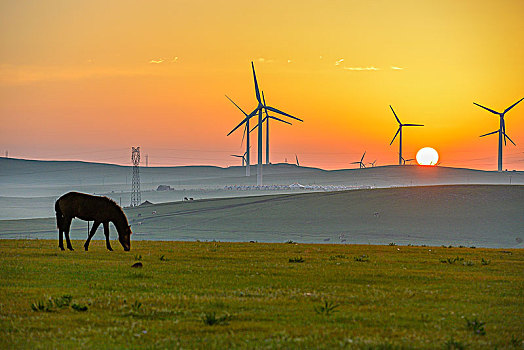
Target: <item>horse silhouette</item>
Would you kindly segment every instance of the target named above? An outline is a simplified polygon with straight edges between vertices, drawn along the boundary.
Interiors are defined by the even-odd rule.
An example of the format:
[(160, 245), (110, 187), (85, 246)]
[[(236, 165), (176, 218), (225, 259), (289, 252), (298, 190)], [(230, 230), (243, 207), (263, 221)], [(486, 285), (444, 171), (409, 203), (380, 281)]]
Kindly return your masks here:
[(65, 233), (66, 242), (68, 250), (73, 250), (69, 236), (70, 226), (73, 218), (78, 218), (82, 220), (94, 222), (88, 237), (83, 247), (87, 251), (90, 242), (100, 224), (103, 224), (106, 241), (106, 246), (108, 250), (113, 251), (109, 241), (109, 221), (116, 227), (119, 236), (119, 240), (125, 251), (130, 251), (130, 236), (132, 233), (126, 217), (121, 207), (110, 198), (75, 192), (69, 192), (58, 199), (55, 204), (57, 227), (59, 231), (59, 249), (65, 250), (63, 244), (63, 234)]

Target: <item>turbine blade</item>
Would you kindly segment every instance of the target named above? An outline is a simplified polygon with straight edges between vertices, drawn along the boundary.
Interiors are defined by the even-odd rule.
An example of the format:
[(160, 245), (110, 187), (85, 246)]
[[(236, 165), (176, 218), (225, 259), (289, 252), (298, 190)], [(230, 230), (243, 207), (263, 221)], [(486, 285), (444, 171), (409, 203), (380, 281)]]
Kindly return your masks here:
[(497, 133), (500, 131), (498, 130), (495, 131), (481, 135), (478, 137), (482, 137)]
[(510, 142), (516, 146), (516, 144), (512, 141), (510, 137), (504, 133), (504, 137), (510, 140)]
[(280, 114), (291, 118), (299, 121), (303, 122), (303, 120), (286, 113), (279, 110), (273, 107), (267, 106), (265, 106), (266, 109)]
[[(262, 93), (263, 105), (265, 106), (266, 104), (263, 90)], [(266, 117), (270, 116), (268, 114), (267, 108), (264, 108), (265, 114), (266, 112)]]
[(398, 128), (396, 133), (394, 137), (390, 143), (390, 145), (392, 144), (396, 137), (399, 133), (401, 128), (401, 126), (398, 127), (400, 128)]
[(252, 117), (258, 112), (259, 108), (258, 107), (254, 110), (241, 121), (234, 129), (230, 131), (227, 135), (228, 136), (232, 133), (248, 120)]
[(366, 153), (366, 151), (365, 151), (361, 159), (361, 163), (362, 162)]
[(247, 122), (246, 125), (245, 125), (242, 137), (241, 143), (241, 147), (242, 147), (244, 139), (246, 135), (247, 127)]
[(226, 98), (227, 98), (242, 112), (246, 117), (247, 115), (234, 101), (226, 95), (225, 94)]
[(492, 113), (499, 115), (500, 113), (497, 112), (491, 109), (481, 105), (474, 102), (472, 102), (476, 105), (482, 108), (491, 112)]
[(504, 114), (514, 107), (515, 106), (520, 102), (523, 100), (524, 100), (524, 98), (521, 99), (509, 107), (504, 111)]
[(289, 122), (284, 120), (277, 117), (271, 116), (267, 116), (266, 118), (274, 119), (281, 122), (291, 125), (293, 124)]
[(391, 105), (389, 105), (396, 119), (400, 126), (401, 124), (402, 126), (402, 124), (396, 114)]
[(255, 63), (251, 62), (252, 66), (253, 75), (255, 87), (255, 92), (257, 100), (260, 103), (258, 104), (262, 104), (260, 96), (260, 93), (257, 80), (255, 71), (254, 64)]
[(417, 124), (403, 124), (403, 126), (423, 126), (425, 125)]

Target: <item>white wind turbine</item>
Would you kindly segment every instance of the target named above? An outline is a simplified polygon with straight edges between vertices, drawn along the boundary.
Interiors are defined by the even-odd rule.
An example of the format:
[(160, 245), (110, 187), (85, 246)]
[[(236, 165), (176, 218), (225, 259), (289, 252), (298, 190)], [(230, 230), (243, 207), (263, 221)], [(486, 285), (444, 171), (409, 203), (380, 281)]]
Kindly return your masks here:
[(515, 145), (515, 144), (511, 139), (506, 133), (505, 126), (505, 122), (504, 118), (505, 114), (523, 100), (524, 98), (521, 99), (509, 107), (504, 110), (504, 112), (497, 112), (491, 109), (481, 105), (474, 102), (474, 104), (499, 116), (499, 128), (498, 130), (479, 136), (482, 137), (497, 133), (499, 134), (498, 149), (498, 172), (502, 171), (503, 166), (502, 165), (502, 152), (503, 154), (502, 140), (504, 137), (504, 145), (506, 145), (506, 138)]
[(399, 127), (396, 132), (394, 137), (390, 143), (390, 145), (392, 144), (398, 134), (400, 133), (399, 140), (399, 165), (402, 165), (403, 158), (402, 155), (402, 127), (407, 126), (423, 126), (425, 125), (415, 124), (402, 124), (396, 114), (391, 105), (390, 106), (390, 107), (399, 125)]
[[(258, 104), (256, 108), (248, 115), (246, 115), (245, 119), (240, 123), (232, 130), (227, 134), (229, 135), (246, 122), (246, 127), (249, 119), (258, 114), (258, 153), (257, 176), (257, 185), (260, 186), (262, 185), (263, 170), (262, 169), (262, 123), (263, 119), (262, 114), (262, 110), (270, 111), (292, 118), (297, 120), (302, 121), (302, 120), (291, 115), (281, 111), (273, 107), (266, 105), (262, 102), (255, 71), (253, 62), (251, 62), (252, 66), (253, 75), (255, 90), (255, 94)], [(247, 128), (247, 134), (249, 134), (249, 128)]]

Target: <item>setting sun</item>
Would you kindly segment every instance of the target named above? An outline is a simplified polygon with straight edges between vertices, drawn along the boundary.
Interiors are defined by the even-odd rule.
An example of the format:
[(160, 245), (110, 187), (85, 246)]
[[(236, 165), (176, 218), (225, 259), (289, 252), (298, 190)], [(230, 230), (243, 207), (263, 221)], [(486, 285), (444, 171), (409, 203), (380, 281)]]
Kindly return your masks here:
[(439, 157), (439, 156), (436, 150), (430, 147), (424, 147), (417, 152), (416, 159), (418, 164), (421, 165), (436, 165), (438, 161)]

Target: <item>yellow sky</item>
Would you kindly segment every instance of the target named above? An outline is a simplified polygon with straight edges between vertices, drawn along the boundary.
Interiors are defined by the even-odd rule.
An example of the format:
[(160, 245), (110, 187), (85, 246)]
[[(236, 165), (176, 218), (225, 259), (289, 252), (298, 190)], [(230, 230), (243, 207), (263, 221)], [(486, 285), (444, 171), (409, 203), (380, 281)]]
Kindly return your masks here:
[[(254, 60), (260, 85), (270, 104), (305, 120), (292, 126), (274, 124), (271, 133), (271, 162), (292, 161), (297, 153), (302, 165), (346, 169), (367, 150), (366, 159), (382, 165), (397, 163), (398, 142), (388, 146), (396, 130), (396, 122), (388, 106), (392, 105), (403, 122), (426, 124), (423, 128), (404, 129), (404, 158), (413, 158), (417, 150), (425, 146), (435, 147), (441, 156), (442, 165), (496, 170), (497, 136), (477, 137), (498, 128), (498, 117), (473, 105), (473, 101), (501, 111), (524, 96), (524, 20), (524, 1), (259, 1), (0, 1), (0, 151), (14, 157), (50, 159), (78, 159), (129, 164), (130, 146), (141, 146), (150, 159), (150, 165), (210, 164), (224, 166), (239, 163), (229, 155), (242, 153), (240, 131), (226, 138), (226, 134), (241, 120), (241, 115), (223, 96), (227, 94), (248, 111), (256, 106), (250, 64)], [(507, 133), (517, 145), (504, 148), (504, 168), (524, 170), (524, 101), (506, 115)], [(253, 141), (252, 159), (256, 159), (256, 145)]]

